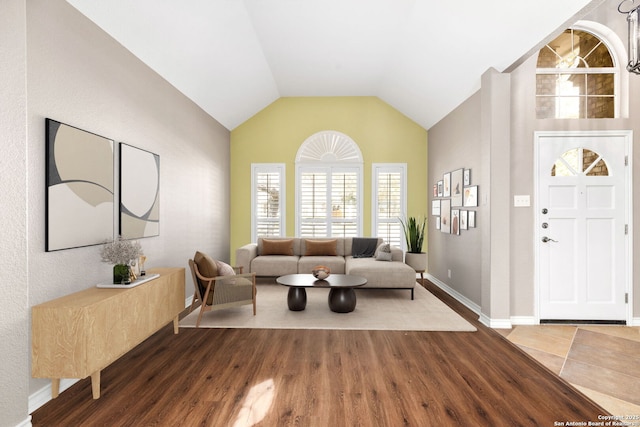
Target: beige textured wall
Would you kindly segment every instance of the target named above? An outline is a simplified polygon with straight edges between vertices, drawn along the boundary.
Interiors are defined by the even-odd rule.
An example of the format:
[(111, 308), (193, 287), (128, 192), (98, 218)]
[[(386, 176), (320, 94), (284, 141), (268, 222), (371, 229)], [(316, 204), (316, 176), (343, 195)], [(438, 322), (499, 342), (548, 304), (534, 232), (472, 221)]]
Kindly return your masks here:
[[(481, 93), (477, 92), (446, 117), (429, 130), (428, 184), (428, 188), (442, 179), (443, 174), (460, 168), (471, 169), (471, 184), (479, 186), (479, 206), (475, 209), (478, 221), (488, 214), (487, 206), (483, 203), (487, 182), (482, 179), (481, 122)], [(429, 214), (428, 229), (429, 236), (428, 243), (429, 273), (437, 278), (476, 304), (481, 305), (481, 259), (482, 229), (479, 223), (476, 229), (462, 230), (460, 235), (445, 234), (436, 229), (435, 217)], [(451, 278), (448, 277), (448, 270), (451, 270)], [(429, 195), (429, 203), (434, 198)]]
[[(45, 195), (45, 118), (49, 117), (94, 133), (159, 154), (160, 158), (160, 236), (139, 240), (149, 260), (146, 267), (163, 266), (187, 267), (187, 260), (197, 250), (203, 250), (215, 257), (229, 260), (229, 135), (228, 131), (63, 0), (28, 0), (27, 9), (28, 113), (27, 117), (29, 165), (28, 178), (28, 234), (29, 258), (28, 279), (29, 301), (33, 305), (92, 286), (110, 278), (113, 267), (100, 261), (98, 246), (50, 252), (44, 252)], [(44, 379), (31, 379), (29, 392), (34, 393), (49, 383)], [(187, 296), (192, 293), (190, 274), (186, 275)], [(31, 373), (22, 371), (22, 377), (27, 380)]]
[[(535, 55), (525, 62), (512, 73), (512, 163), (511, 182), (513, 194), (534, 194), (533, 171), (534, 166), (532, 161), (534, 154), (533, 131), (592, 130), (625, 130), (630, 129), (634, 131), (633, 165), (636, 170), (640, 165), (637, 143), (640, 133), (640, 102), (635, 94), (640, 93), (640, 76), (628, 75), (628, 116), (616, 119), (573, 120), (535, 119), (535, 83), (530, 76), (535, 75), (536, 59)], [(513, 255), (511, 261), (512, 299), (512, 316), (534, 316), (534, 311), (534, 251), (534, 223), (535, 213), (532, 208), (512, 208), (511, 246)], [(582, 19), (599, 23), (606, 26), (626, 44), (627, 26), (625, 16), (617, 12), (618, 1), (608, 0)], [(637, 273), (640, 264), (636, 255), (633, 268), (635, 275), (633, 286), (634, 302), (634, 317), (640, 317), (640, 278)], [(639, 225), (640, 205), (640, 198), (634, 194), (633, 222)], [(635, 189), (640, 185), (639, 174), (635, 173), (632, 185)], [(633, 240), (637, 241), (640, 235), (637, 230), (633, 234)]]
[[(628, 75), (628, 86), (623, 80), (623, 86), (629, 98), (628, 107), (623, 104), (622, 110), (626, 117), (615, 119), (572, 120), (536, 119), (535, 104), (535, 82), (536, 54), (510, 72), (511, 88), (511, 129), (510, 164), (503, 165), (510, 168), (509, 181), (511, 195), (532, 195), (532, 208), (509, 207), (510, 226), (504, 242), (510, 249), (509, 270), (509, 306), (506, 312), (511, 316), (527, 318), (535, 316), (534, 257), (535, 211), (533, 171), (534, 165), (534, 143), (533, 136), (535, 131), (584, 130), (634, 130), (633, 169), (640, 167), (640, 151), (637, 146), (640, 130), (640, 98), (634, 95), (640, 92), (640, 76)], [(480, 140), (481, 120), (481, 108), (478, 93), (469, 98), (453, 112), (429, 130), (429, 161), (428, 180), (432, 183), (443, 170), (450, 170), (462, 158), (469, 168), (478, 169), (477, 162), (468, 157), (466, 153), (475, 153)], [(431, 273), (473, 302), (480, 304), (480, 284), (479, 267), (468, 261), (478, 252), (481, 245), (471, 233), (466, 233), (456, 240), (436, 232), (431, 223), (429, 231), (429, 264)], [(617, 12), (618, 1), (608, 0), (581, 19), (600, 23), (611, 29), (621, 40), (625, 42), (627, 29), (625, 17)], [(635, 256), (633, 262), (635, 277), (633, 282), (634, 318), (640, 317), (640, 258)], [(640, 198), (635, 194), (633, 208), (633, 224), (640, 224)], [(640, 186), (640, 174), (634, 173), (633, 188)], [(640, 238), (638, 227), (632, 227), (634, 243)], [(447, 268), (452, 268), (452, 279), (447, 278)], [(486, 183), (480, 182), (480, 195)], [(478, 216), (485, 212), (480, 207)]]
[(0, 341), (2, 348), (0, 357), (0, 426), (15, 426), (28, 421), (27, 399), (28, 395), (29, 366), (28, 359), (29, 349), (28, 344), (29, 316), (27, 274), (27, 220), (26, 203), (27, 161), (25, 116), (27, 107), (26, 66), (25, 0), (3, 0), (0, 4), (0, 51), (3, 57), (0, 66), (0, 140), (3, 146), (0, 158), (0, 205), (2, 209), (2, 220), (0, 224), (0, 280), (2, 287), (0, 294)]

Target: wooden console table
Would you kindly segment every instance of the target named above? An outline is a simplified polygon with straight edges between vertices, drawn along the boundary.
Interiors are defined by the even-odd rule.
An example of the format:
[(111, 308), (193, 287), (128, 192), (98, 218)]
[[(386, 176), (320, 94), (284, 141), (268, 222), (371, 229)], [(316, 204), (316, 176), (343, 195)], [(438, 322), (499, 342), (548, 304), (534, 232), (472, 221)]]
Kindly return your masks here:
[(94, 287), (32, 307), (32, 377), (37, 378), (50, 378), (52, 382), (52, 398), (58, 397), (61, 378), (85, 378), (91, 375), (93, 399), (98, 399), (100, 395), (100, 371), (173, 320), (174, 334), (178, 334), (178, 317), (185, 307), (185, 268), (158, 268), (147, 271), (151, 274), (158, 273), (159, 277), (130, 289), (101, 289)]

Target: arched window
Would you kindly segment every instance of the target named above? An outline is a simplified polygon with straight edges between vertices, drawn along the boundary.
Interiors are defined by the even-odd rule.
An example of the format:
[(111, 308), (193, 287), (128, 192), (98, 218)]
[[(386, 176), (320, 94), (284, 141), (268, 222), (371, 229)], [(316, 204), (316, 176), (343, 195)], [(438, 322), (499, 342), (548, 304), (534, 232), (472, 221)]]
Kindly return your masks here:
[(609, 168), (606, 162), (599, 153), (583, 147), (577, 147), (564, 152), (555, 162), (551, 169), (551, 176), (558, 177), (570, 177), (579, 175), (588, 176), (609, 176)]
[(614, 43), (595, 34), (596, 23), (583, 23), (565, 31), (541, 49), (538, 56), (536, 82), (536, 114), (538, 119), (551, 118), (579, 119), (590, 118), (612, 118), (621, 116), (620, 91), (621, 84), (620, 73), (620, 64), (624, 62), (616, 58), (618, 49), (611, 48), (620, 42), (616, 35), (609, 32), (615, 39)]
[(296, 234), (300, 237), (354, 237), (362, 235), (362, 173), (363, 157), (357, 144), (347, 135), (334, 131), (322, 131), (307, 138), (299, 148), (296, 158)]

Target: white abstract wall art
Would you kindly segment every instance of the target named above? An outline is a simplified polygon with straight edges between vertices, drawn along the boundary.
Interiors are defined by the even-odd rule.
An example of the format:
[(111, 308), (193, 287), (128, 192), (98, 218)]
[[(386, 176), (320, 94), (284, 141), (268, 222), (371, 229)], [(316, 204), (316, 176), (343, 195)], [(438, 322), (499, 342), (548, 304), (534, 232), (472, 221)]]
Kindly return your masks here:
[(120, 223), (119, 234), (126, 239), (130, 239), (155, 236), (159, 236), (160, 212), (159, 208), (160, 196), (160, 160), (159, 155), (120, 142), (120, 205)]
[(46, 124), (46, 182), (45, 203), (46, 207), (45, 242), (45, 251), (52, 251), (101, 244), (105, 241), (113, 238), (114, 204), (113, 140), (73, 127), (47, 117)]

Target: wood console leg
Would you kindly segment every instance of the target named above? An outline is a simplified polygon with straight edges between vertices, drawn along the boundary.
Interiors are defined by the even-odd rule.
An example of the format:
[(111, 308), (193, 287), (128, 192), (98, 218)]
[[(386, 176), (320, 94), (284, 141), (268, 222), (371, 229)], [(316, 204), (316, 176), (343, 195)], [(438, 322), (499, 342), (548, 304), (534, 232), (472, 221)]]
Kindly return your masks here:
[(54, 399), (58, 397), (59, 393), (60, 383), (60, 379), (58, 378), (53, 378), (51, 381), (51, 393), (52, 399)]
[(178, 315), (174, 318), (173, 322), (174, 330), (174, 334), (178, 334), (179, 332), (179, 317)]
[(99, 399), (100, 397), (100, 370), (95, 372), (91, 374), (91, 379), (92, 389), (93, 399)]

